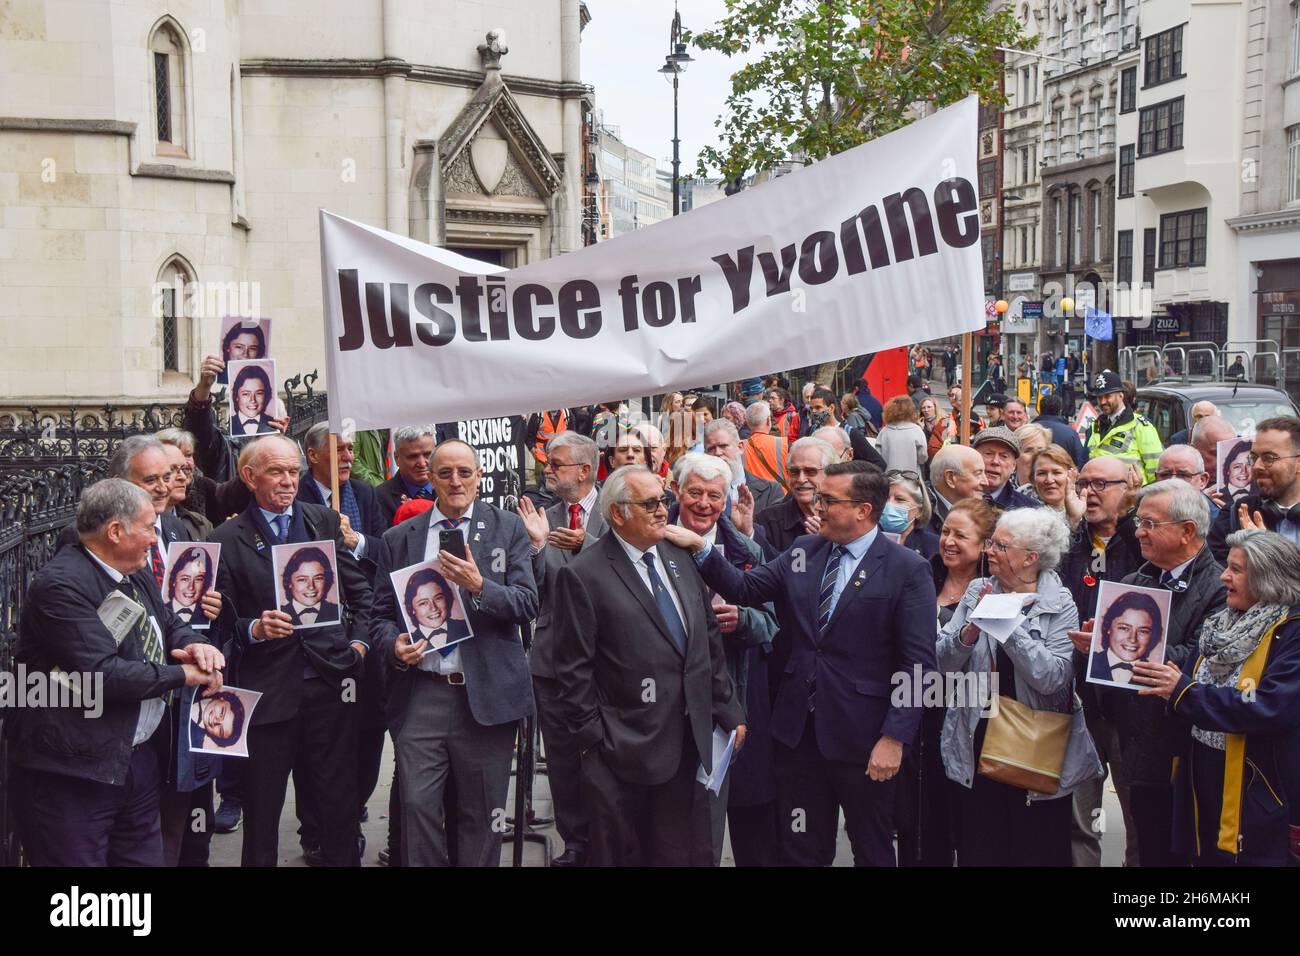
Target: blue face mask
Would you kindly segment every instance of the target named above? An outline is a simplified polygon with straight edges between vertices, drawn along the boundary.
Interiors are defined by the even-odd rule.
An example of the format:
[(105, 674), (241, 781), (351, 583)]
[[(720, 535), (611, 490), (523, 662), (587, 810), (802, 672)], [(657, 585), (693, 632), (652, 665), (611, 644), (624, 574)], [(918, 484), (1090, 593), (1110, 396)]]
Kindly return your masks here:
[(906, 529), (910, 521), (910, 510), (904, 506), (894, 502), (887, 502), (882, 511), (879, 522), (881, 530), (892, 533), (900, 533)]

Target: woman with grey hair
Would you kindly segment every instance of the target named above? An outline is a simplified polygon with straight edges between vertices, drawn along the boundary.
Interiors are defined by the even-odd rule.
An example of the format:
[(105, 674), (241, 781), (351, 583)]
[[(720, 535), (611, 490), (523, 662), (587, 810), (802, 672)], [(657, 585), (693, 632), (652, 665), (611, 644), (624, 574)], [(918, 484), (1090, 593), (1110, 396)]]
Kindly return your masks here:
[(906, 469), (886, 471), (886, 477), (890, 484), (888, 500), (881, 513), (879, 527), (884, 532), (898, 534), (898, 543), (916, 552), (928, 560), (938, 553), (939, 535), (928, 527), (933, 513), (928, 494), (918, 472)]
[(1194, 866), (1241, 865), (1283, 866), (1296, 857), (1300, 839), (1300, 747), (1300, 551), (1279, 533), (1248, 529), (1228, 536), (1229, 554), (1222, 578), (1227, 590), (1227, 606), (1206, 619), (1200, 629), (1197, 654), (1189, 654), (1181, 668), (1175, 664), (1134, 663), (1134, 682), (1150, 685), (1138, 693), (1168, 699), (1170, 712), (1191, 724), (1187, 747), (1174, 772), (1174, 850), (1189, 854)]
[[(1019, 509), (1003, 513), (987, 545), (990, 578), (975, 578), (937, 639), (937, 660), (948, 681), (959, 675), (965, 692), (950, 700), (940, 743), (946, 775), (957, 784), (958, 866), (1069, 866), (1071, 862), (1072, 791), (1085, 782), (1102, 775), (1102, 768), (1084, 722), (1082, 706), (1073, 688), (1074, 672), (1069, 632), (1079, 626), (1076, 605), (1054, 570), (1068, 545), (1069, 534), (1062, 520), (1046, 509)], [(1032, 709), (1073, 715), (1057, 792), (1050, 795), (1024, 790), (977, 773), (995, 694)], [(1000, 641), (969, 619), (985, 595), (1014, 594), (1022, 596), (1022, 614), (1009, 636)], [(970, 693), (973, 688), (988, 689), (986, 694)]]

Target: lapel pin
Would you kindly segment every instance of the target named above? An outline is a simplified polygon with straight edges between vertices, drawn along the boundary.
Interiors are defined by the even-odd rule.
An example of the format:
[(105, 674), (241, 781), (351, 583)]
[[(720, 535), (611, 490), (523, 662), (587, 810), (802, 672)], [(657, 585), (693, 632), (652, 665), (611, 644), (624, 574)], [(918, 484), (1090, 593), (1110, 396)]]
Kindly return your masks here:
[(476, 523), (476, 528), (481, 530), (486, 528), (484, 523), (480, 521)]
[(476, 542), (480, 541), (480, 535), (477, 533), (475, 533), (473, 540)]

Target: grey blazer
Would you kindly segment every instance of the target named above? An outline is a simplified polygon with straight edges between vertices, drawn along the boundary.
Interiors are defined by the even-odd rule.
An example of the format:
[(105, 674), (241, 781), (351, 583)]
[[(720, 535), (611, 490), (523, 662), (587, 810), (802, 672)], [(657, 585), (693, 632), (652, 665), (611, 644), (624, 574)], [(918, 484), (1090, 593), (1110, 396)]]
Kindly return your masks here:
[[(531, 672), (536, 677), (555, 679), (554, 653), (555, 635), (554, 630), (555, 578), (560, 568), (566, 566), (580, 553), (591, 547), (608, 529), (598, 509), (589, 516), (583, 543), (577, 553), (548, 545), (532, 557), (533, 571), (539, 593), (539, 613), (535, 626), (529, 658)], [(551, 529), (568, 526), (568, 504), (561, 500), (544, 511)]]
[[(475, 636), (459, 645), (470, 709), (477, 723), (488, 726), (512, 722), (533, 713), (530, 673), (519, 630), (537, 615), (538, 600), (528, 537), (520, 518), (480, 500), (475, 502), (468, 534), (469, 549), (485, 584), (476, 602), (462, 592), (466, 613)], [(378, 555), (371, 625), (372, 648), (388, 663), (386, 708), (389, 726), (398, 734), (405, 717), (413, 680), (432, 680), (429, 674), (414, 668), (402, 668), (393, 653), (397, 635), (406, 630), (389, 572), (423, 562), (431, 513), (426, 511), (388, 530), (382, 537)]]

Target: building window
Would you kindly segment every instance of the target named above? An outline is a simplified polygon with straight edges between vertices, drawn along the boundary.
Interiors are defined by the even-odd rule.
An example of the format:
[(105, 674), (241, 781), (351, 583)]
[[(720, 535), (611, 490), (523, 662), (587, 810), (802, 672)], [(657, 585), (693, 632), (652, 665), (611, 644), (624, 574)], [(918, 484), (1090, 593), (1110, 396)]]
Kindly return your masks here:
[(1140, 111), (1139, 126), (1139, 156), (1148, 156), (1180, 149), (1183, 145), (1183, 97), (1175, 99), (1144, 108)]
[(167, 262), (159, 273), (156, 287), (155, 306), (160, 324), (159, 337), (162, 371), (188, 375), (192, 372), (192, 317), (185, 314), (185, 307), (190, 298), (188, 294), (194, 278), (177, 257)]
[(1137, 67), (1122, 70), (1121, 78), (1120, 114), (1134, 111), (1136, 107), (1136, 79)]
[(1120, 230), (1117, 234), (1116, 269), (1116, 278), (1118, 282), (1131, 286), (1132, 280), (1133, 254), (1133, 230)]
[(1300, 202), (1300, 124), (1288, 128), (1288, 203)]
[(1145, 38), (1145, 86), (1150, 87), (1183, 77), (1182, 60), (1182, 25)]
[(1021, 176), (1020, 183), (1029, 183), (1030, 167), (1030, 152), (1028, 147), (1024, 147), (1021, 151)]
[(158, 152), (167, 155), (186, 155), (186, 50), (181, 33), (170, 21), (163, 21), (154, 29), (148, 45), (152, 56), (152, 78), (155, 131)]
[(1154, 275), (1156, 264), (1157, 230), (1153, 228), (1144, 229), (1144, 237), (1143, 282), (1145, 286), (1150, 287), (1154, 284)]
[(1075, 104), (1074, 113), (1075, 150), (1078, 157), (1082, 158), (1084, 146), (1083, 139), (1083, 108), (1082, 104)]
[(1160, 269), (1202, 266), (1206, 264), (1206, 245), (1207, 209), (1198, 209), (1163, 215), (1160, 220)]
[(1093, 243), (1092, 258), (1095, 263), (1103, 260), (1102, 235), (1102, 197), (1101, 190), (1097, 189), (1092, 192)]
[(1037, 261), (1037, 244), (1036, 225), (1029, 226), (1029, 249), (1027, 259), (1027, 265), (1034, 265)]
[(1300, 0), (1296, 0), (1292, 5), (1292, 15), (1290, 47), (1290, 61), (1289, 76), (1300, 74)]
[(1033, 102), (1033, 97), (1032, 88), (1030, 84), (1030, 68), (1027, 66), (1022, 68), (1020, 72), (1021, 86), (1021, 106)]
[(1054, 251), (1053, 264), (1059, 268), (1064, 264), (1063, 245), (1063, 236), (1062, 201), (1059, 196), (1053, 199)]
[(1119, 168), (1118, 175), (1118, 198), (1132, 198), (1134, 191), (1134, 180), (1135, 148), (1132, 144), (1120, 147), (1118, 163)]
[(1083, 239), (1083, 217), (1082, 194), (1075, 194), (1070, 197), (1070, 203), (1072, 222), (1071, 264), (1077, 264), (1083, 261), (1082, 253)]

